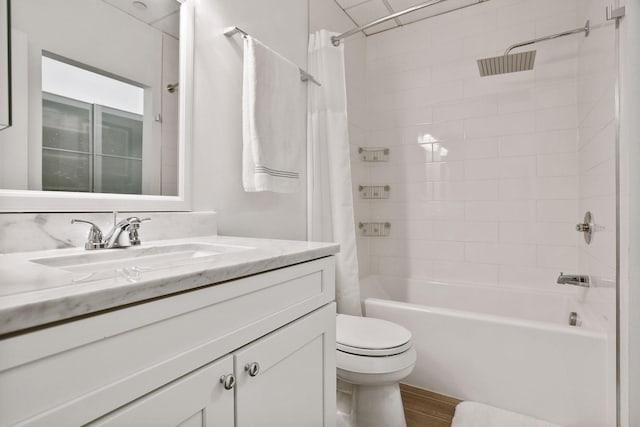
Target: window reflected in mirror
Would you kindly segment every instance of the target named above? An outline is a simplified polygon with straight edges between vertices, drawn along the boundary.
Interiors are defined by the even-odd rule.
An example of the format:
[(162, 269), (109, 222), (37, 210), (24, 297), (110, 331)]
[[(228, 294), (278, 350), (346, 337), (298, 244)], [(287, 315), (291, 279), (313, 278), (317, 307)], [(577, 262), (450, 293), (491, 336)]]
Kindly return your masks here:
[(142, 194), (143, 140), (143, 116), (144, 94), (143, 88), (69, 64), (50, 58), (42, 57), (43, 126), (42, 153), (42, 189), (49, 191), (64, 191)]
[(12, 78), (15, 90), (13, 127), (0, 131), (0, 188), (14, 190), (159, 195), (178, 196), (179, 113), (179, 71), (180, 3), (175, 0), (157, 0), (141, 2), (146, 7), (137, 7), (130, 2), (109, 0), (11, 0)]

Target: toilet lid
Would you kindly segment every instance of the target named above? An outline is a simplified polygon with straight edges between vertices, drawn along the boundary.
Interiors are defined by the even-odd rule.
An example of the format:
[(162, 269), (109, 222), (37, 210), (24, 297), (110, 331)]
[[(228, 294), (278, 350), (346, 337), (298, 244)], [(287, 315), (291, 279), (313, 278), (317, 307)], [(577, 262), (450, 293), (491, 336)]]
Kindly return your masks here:
[(336, 316), (336, 346), (338, 350), (357, 355), (376, 356), (386, 356), (399, 354), (407, 350), (411, 347), (411, 335), (410, 331), (403, 327), (394, 323), (380, 319), (339, 314)]

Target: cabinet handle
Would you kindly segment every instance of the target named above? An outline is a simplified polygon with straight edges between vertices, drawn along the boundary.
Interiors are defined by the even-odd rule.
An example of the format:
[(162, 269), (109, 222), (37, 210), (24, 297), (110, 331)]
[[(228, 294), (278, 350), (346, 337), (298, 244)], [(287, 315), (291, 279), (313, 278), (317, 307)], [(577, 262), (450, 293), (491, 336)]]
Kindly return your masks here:
[(224, 375), (220, 377), (220, 381), (224, 386), (225, 390), (230, 390), (234, 388), (236, 381), (236, 380), (233, 374), (228, 374), (230, 375)]
[(260, 370), (260, 364), (256, 362), (252, 362), (254, 363), (246, 364), (245, 367), (245, 371), (252, 377), (254, 377), (258, 375)]

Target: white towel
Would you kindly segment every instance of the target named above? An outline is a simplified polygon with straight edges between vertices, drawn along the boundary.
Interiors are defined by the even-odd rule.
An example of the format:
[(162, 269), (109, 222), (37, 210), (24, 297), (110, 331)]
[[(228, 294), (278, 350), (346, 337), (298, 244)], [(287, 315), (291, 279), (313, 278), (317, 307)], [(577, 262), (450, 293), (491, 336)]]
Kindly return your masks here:
[(294, 64), (251, 37), (246, 36), (244, 40), (243, 101), (243, 185), (246, 192), (269, 191), (284, 193), (292, 193), (298, 191), (300, 186), (305, 139), (305, 123), (306, 105), (305, 101), (306, 85), (301, 82), (299, 68)]
[(475, 402), (466, 401), (457, 405), (452, 423), (452, 427), (562, 427), (562, 426), (516, 413)]

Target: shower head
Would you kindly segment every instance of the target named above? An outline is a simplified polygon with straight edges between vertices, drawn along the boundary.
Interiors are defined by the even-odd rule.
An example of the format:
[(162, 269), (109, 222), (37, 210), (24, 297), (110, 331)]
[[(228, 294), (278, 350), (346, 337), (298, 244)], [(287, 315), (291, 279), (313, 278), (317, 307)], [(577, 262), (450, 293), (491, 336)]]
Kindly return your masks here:
[(584, 26), (579, 28), (530, 40), (512, 45), (507, 48), (504, 55), (500, 56), (480, 59), (477, 61), (481, 77), (523, 71), (532, 70), (534, 65), (536, 53), (535, 50), (523, 52), (515, 54), (509, 54), (513, 49), (549, 40), (574, 34), (583, 33), (587, 37), (590, 32), (590, 22), (588, 19)]
[(528, 51), (514, 54), (507, 54), (494, 57), (480, 59), (477, 61), (480, 74), (481, 77), (489, 76), (514, 72), (533, 70), (536, 54), (535, 50)]

